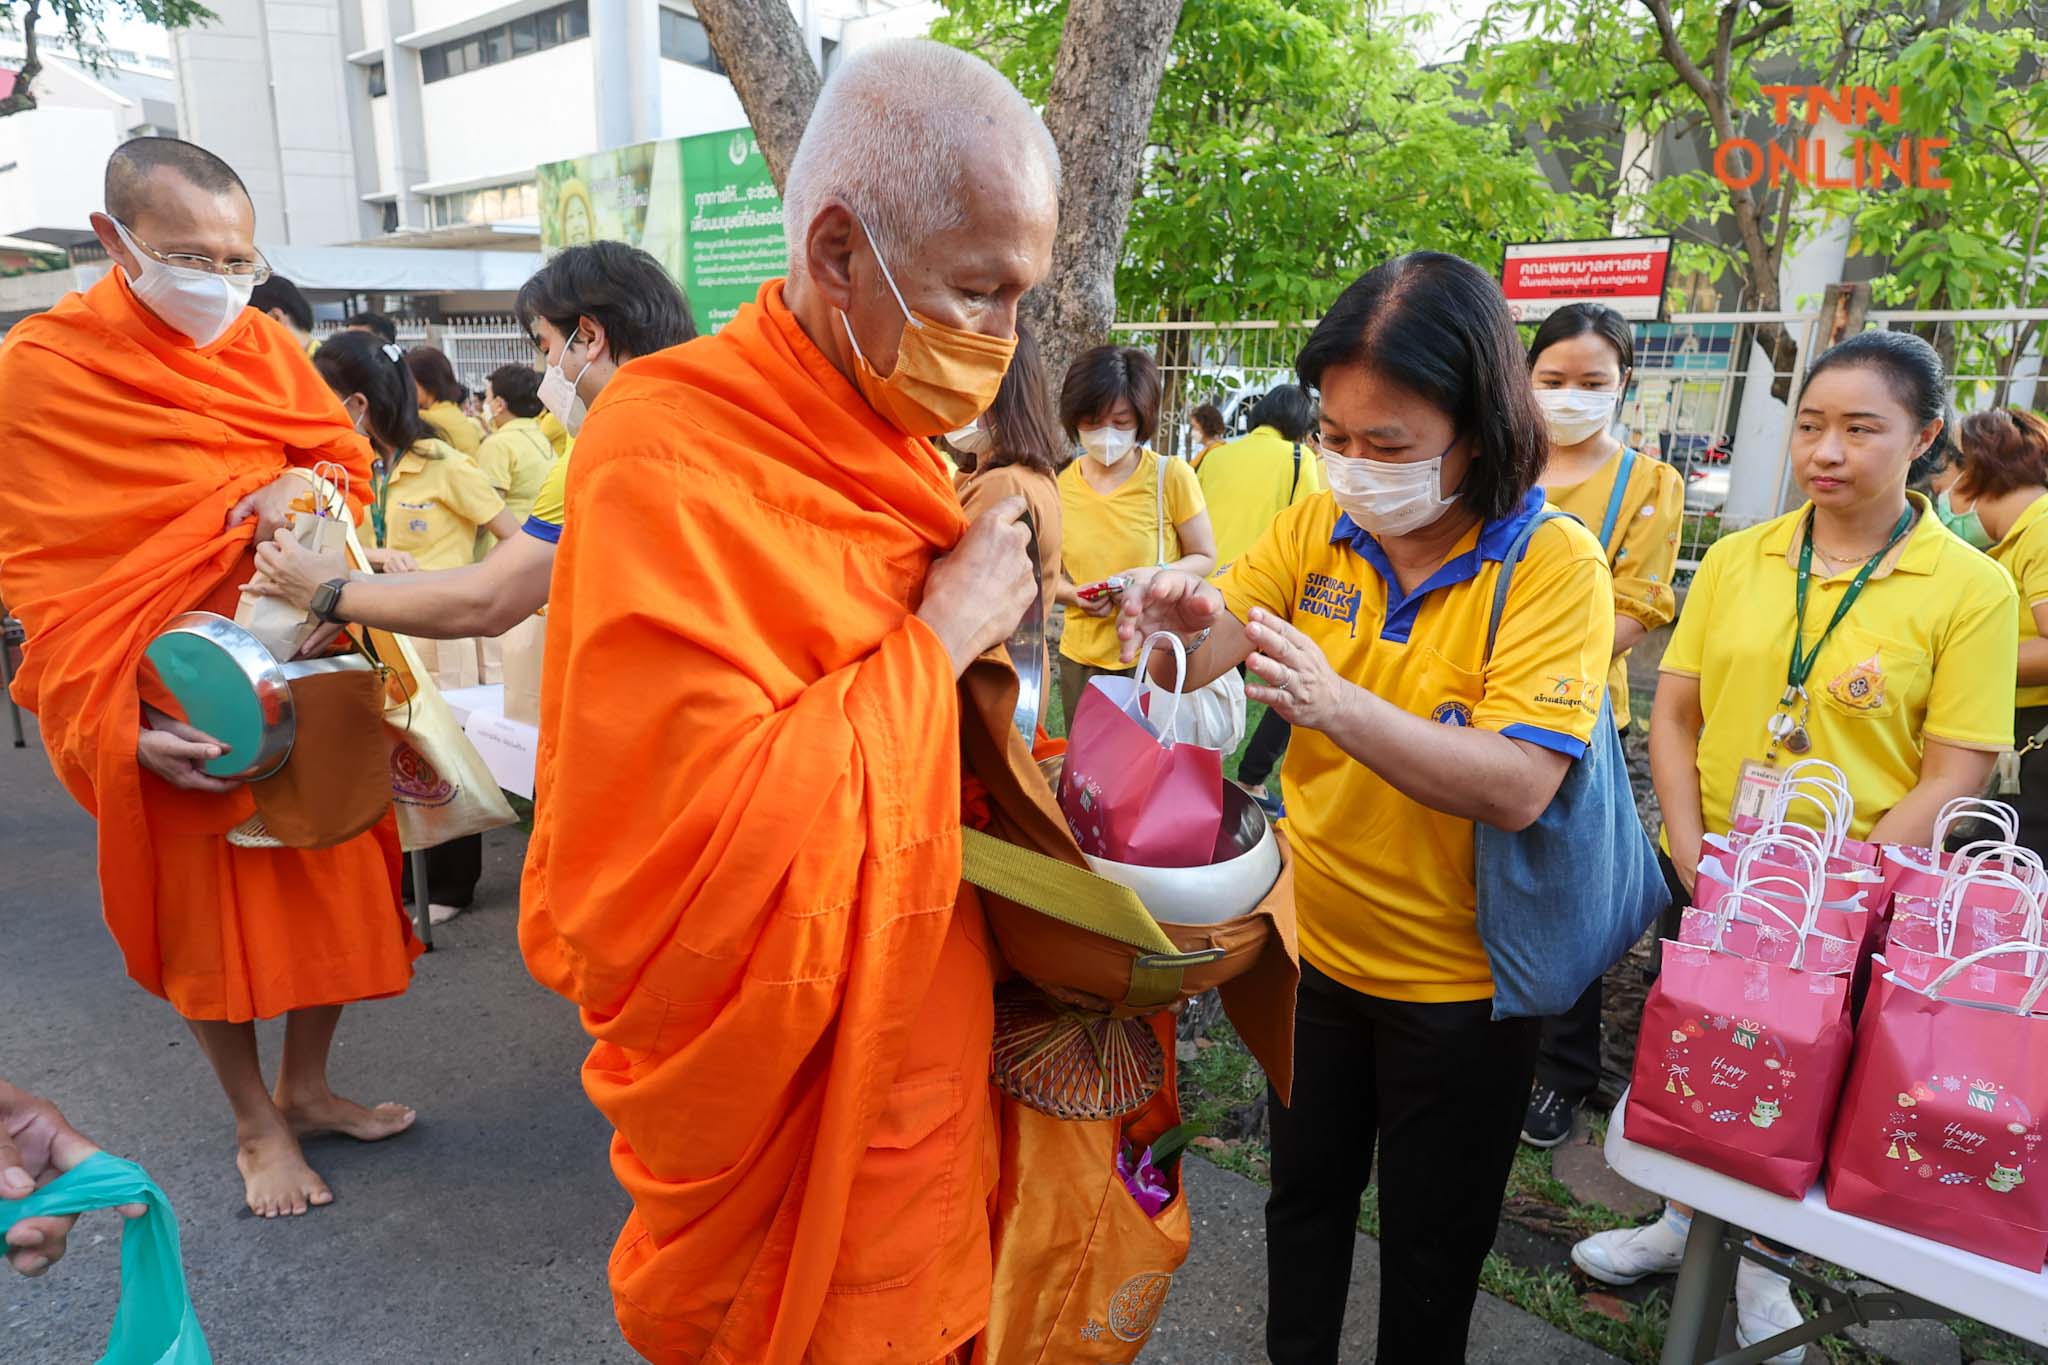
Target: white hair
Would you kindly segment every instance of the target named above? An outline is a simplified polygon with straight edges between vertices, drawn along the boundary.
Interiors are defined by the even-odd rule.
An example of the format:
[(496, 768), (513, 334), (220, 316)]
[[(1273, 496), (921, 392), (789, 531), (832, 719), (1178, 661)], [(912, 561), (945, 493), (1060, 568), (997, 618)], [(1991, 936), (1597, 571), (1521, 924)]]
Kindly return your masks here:
[(803, 274), (807, 233), (819, 212), (835, 200), (853, 211), (873, 235), (875, 246), (892, 265), (914, 253), (929, 237), (962, 224), (960, 174), (966, 148), (982, 139), (998, 139), (1018, 174), (1032, 173), (1027, 159), (1036, 155), (1055, 193), (1059, 176), (1059, 155), (1042, 120), (1010, 82), (984, 60), (932, 40), (908, 39), (878, 44), (846, 58), (823, 87), (790, 166), (782, 198), (791, 277)]

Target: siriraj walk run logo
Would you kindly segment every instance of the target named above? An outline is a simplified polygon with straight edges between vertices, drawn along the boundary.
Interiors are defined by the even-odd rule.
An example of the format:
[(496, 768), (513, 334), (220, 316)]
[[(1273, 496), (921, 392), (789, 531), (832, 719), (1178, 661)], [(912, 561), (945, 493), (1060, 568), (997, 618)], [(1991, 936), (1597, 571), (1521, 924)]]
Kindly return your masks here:
[[(1761, 182), (1774, 189), (1788, 181), (1819, 189), (1949, 188), (1951, 182), (1940, 173), (1940, 155), (1951, 139), (1899, 137), (1887, 144), (1881, 135), (1839, 140), (1811, 131), (1793, 139), (1790, 148), (1775, 140), (1760, 144), (1754, 139), (1738, 137), (1719, 144), (1713, 156), (1713, 172), (1725, 186), (1746, 190)], [(1870, 86), (1763, 85), (1760, 92), (1772, 102), (1772, 122), (1782, 129), (1797, 119), (1812, 131), (1825, 116), (1841, 129), (1863, 128), (1874, 118), (1892, 128), (1901, 123), (1900, 91), (1896, 85), (1881, 92)], [(1838, 163), (1845, 149), (1849, 154), (1846, 176)]]

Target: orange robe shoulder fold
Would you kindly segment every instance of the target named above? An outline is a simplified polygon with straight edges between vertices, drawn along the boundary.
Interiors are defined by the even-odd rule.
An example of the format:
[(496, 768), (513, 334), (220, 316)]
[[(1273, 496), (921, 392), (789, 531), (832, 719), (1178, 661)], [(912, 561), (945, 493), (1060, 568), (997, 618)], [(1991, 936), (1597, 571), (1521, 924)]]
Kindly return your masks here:
[(628, 364), (606, 388), (578, 439), (548, 618), (536, 824), (525, 874), (520, 941), (535, 977), (576, 1003), (595, 1041), (582, 1073), (588, 1094), (615, 1129), (611, 1164), (634, 1204), (610, 1260), (615, 1305), (627, 1339), (649, 1360), (730, 1365), (925, 1365), (972, 1339), (987, 1317), (991, 1257), (988, 1204), (998, 1165), (987, 1078), (994, 964), (979, 903), (960, 886), (960, 705), (947, 650), (914, 613), (930, 562), (957, 542), (965, 523), (939, 456), (884, 424), (799, 329), (774, 281), (717, 334)]
[(142, 697), (170, 711), (169, 697), (139, 677), (146, 645), (171, 618), (191, 608), (234, 614), (239, 587), (253, 572), (253, 521), (223, 530), (229, 508), (291, 467), (333, 461), (348, 470), (355, 490), (369, 487), (369, 450), (303, 352), (272, 322), (250, 309), (215, 344), (197, 349), (140, 307), (118, 268), (91, 288), (14, 327), (0, 350), (0, 599), (24, 624), (27, 639), (14, 697), (34, 714), (58, 778), (99, 823), (98, 860), (104, 914), (132, 978), (191, 1018), (242, 1020), (403, 991), (417, 950), (396, 897), (397, 843), (390, 821), (350, 842), (319, 851), (232, 848), (222, 836), (254, 809), (246, 790), (220, 795), (180, 791), (140, 768), (135, 755)]

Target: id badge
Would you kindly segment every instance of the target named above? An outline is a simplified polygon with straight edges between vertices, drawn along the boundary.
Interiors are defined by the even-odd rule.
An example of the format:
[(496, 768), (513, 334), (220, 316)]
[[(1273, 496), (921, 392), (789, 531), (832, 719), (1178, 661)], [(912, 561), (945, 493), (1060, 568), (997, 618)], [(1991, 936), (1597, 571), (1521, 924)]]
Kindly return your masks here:
[(1783, 780), (1784, 770), (1758, 760), (1747, 760), (1740, 768), (1731, 814), (1731, 821), (1746, 818), (1763, 819)]

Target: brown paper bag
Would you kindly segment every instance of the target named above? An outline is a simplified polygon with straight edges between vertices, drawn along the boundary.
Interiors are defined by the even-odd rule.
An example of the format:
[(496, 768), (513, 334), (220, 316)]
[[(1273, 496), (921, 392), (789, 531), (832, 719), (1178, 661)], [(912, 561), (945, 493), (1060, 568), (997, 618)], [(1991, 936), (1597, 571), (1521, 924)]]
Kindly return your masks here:
[(503, 659), (504, 687), (503, 712), (507, 719), (538, 726), (546, 628), (545, 611), (527, 619), (498, 637)]
[[(280, 663), (291, 660), (305, 640), (322, 624), (314, 614), (279, 599), (245, 595), (240, 599), (234, 621), (257, 637)], [(310, 510), (293, 510), (289, 518), (290, 530), (299, 543), (323, 561), (322, 581), (349, 576), (346, 543), (348, 528), (345, 520), (335, 517), (320, 517)]]

